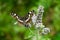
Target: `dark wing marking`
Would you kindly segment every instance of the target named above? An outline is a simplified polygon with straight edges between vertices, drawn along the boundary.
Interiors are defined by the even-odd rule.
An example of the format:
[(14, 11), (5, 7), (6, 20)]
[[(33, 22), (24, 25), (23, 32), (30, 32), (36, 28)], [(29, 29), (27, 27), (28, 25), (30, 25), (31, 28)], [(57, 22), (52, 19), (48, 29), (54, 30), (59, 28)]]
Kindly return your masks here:
[(25, 22), (29, 22), (30, 21), (32, 16), (33, 16), (34, 12), (34, 10), (30, 11), (26, 17), (28, 17), (25, 21)]
[(19, 16), (15, 13), (12, 13), (10, 14), (18, 20), (18, 22), (23, 23), (23, 22)]

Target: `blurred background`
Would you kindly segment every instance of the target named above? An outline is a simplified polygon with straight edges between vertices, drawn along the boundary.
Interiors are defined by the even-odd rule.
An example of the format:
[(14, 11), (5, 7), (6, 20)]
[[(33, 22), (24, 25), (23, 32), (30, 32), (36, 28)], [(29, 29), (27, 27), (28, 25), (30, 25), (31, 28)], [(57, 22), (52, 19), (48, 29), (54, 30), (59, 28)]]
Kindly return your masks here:
[[(15, 19), (11, 17), (10, 13), (13, 11), (21, 16), (22, 16), (26, 15), (29, 11), (33, 10), (37, 11), (37, 9), (39, 5), (43, 5), (44, 7), (44, 12), (43, 19), (43, 23), (45, 26), (50, 28), (51, 29), (51, 33), (48, 35), (46, 35), (48, 36), (44, 38), (44, 36), (40, 38), (42, 39), (40, 40), (48, 40), (45, 38), (49, 38), (49, 40), (60, 40), (60, 0), (0, 0), (0, 40), (31, 40), (31, 37), (27, 37), (30, 35), (33, 36), (33, 34), (29, 32), (29, 29), (24, 27), (23, 25), (17, 24), (16, 23), (17, 19), (16, 21)], [(34, 31), (34, 30), (33, 29), (33, 31)]]

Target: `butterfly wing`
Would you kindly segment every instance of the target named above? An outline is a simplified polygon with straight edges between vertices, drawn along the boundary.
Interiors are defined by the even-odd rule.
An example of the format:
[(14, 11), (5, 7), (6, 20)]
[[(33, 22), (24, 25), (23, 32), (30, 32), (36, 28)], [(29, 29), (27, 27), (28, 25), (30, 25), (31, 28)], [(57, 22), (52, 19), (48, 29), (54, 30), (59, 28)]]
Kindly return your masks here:
[(18, 20), (18, 22), (26, 26), (27, 26), (31, 25), (29, 23), (31, 20), (32, 14), (33, 16), (33, 11), (30, 11), (25, 17), (21, 17), (19, 16), (15, 13), (11, 13), (12, 16)]
[(16, 18), (18, 21), (18, 22), (23, 23), (23, 20), (20, 19), (22, 18), (15, 13), (11, 13), (12, 17)]
[(26, 14), (26, 17), (29, 17), (24, 21), (28, 23), (29, 22), (30, 22), (33, 15), (35, 13), (34, 10), (33, 10), (29, 12), (27, 16)]

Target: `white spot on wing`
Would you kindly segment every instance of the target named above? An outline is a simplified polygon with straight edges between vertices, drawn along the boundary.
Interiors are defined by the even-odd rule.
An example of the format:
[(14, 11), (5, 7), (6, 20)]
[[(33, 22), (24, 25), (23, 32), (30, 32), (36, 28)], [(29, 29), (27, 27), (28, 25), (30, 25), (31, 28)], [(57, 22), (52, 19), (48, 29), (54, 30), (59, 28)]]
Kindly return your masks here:
[(16, 16), (16, 14), (13, 15)]
[(15, 17), (18, 19), (18, 16)]
[(30, 12), (29, 12), (30, 14), (32, 13)]
[(19, 22), (24, 22), (22, 20), (18, 19)]
[(29, 21), (30, 17), (30, 14), (28, 18), (25, 22)]

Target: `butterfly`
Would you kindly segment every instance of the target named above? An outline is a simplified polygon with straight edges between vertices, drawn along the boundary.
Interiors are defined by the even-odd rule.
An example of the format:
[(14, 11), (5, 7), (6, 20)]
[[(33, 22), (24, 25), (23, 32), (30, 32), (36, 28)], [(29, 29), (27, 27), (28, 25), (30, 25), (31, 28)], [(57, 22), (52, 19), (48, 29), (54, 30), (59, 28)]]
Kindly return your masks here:
[(15, 13), (11, 13), (12, 16), (16, 19), (17, 19), (18, 22), (22, 24), (26, 27), (30, 27), (31, 16), (32, 17), (34, 13), (34, 10), (27, 13), (29, 14), (25, 15), (27, 16), (21, 17)]

